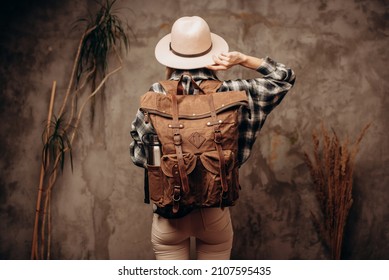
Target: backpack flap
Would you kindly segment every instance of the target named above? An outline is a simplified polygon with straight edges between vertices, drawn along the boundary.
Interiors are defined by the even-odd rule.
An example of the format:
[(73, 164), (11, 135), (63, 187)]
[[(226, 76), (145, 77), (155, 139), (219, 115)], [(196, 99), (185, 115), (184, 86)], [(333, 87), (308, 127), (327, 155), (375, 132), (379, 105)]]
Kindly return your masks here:
[[(209, 117), (211, 114), (211, 109), (209, 108), (208, 95), (176, 95), (179, 109), (179, 118), (188, 119), (193, 119), (205, 117)], [(172, 100), (170, 94), (165, 95), (165, 94), (153, 92), (148, 92), (141, 97), (140, 108), (146, 112), (170, 118), (172, 118)], [(230, 92), (220, 92), (212, 93), (215, 107), (216, 113), (220, 113), (233, 107), (240, 106), (248, 106), (247, 96), (245, 91), (232, 91)]]
[[(171, 154), (169, 155), (163, 155), (161, 159), (161, 169), (164, 174), (168, 177), (174, 177), (174, 165), (176, 165), (178, 161), (177, 159), (177, 155), (175, 154)], [(196, 161), (197, 157), (194, 155), (190, 153), (184, 153), (183, 157), (185, 164), (186, 173), (189, 175), (192, 172), (196, 166)]]
[[(207, 152), (204, 152), (204, 153), (200, 155), (200, 159), (203, 166), (210, 172), (214, 174), (220, 174), (219, 164), (220, 160), (219, 159), (219, 155), (217, 151), (211, 151)], [(223, 150), (224, 160), (225, 158), (226, 170), (228, 172), (230, 172), (234, 166), (234, 155), (232, 151), (230, 150)]]
[[(162, 156), (161, 161), (161, 170), (163, 174), (162, 176), (165, 177), (164, 184), (158, 186), (163, 189), (163, 196), (162, 200), (165, 205), (173, 204), (173, 210), (175, 205), (178, 207), (178, 203), (183, 201), (187, 199), (186, 197), (187, 193), (180, 190), (181, 186), (181, 175), (179, 169), (179, 159), (176, 154), (170, 154)], [(183, 156), (183, 162), (185, 175), (188, 176), (193, 172), (196, 166), (197, 158), (196, 156), (190, 153), (184, 153)], [(173, 211), (175, 214), (179, 210), (177, 207), (177, 211)]]

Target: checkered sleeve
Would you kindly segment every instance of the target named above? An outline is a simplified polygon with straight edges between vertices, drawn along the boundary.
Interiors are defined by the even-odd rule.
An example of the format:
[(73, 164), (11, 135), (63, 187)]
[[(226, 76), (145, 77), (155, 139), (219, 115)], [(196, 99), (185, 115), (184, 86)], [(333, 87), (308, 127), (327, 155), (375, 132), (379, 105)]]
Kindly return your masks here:
[(236, 91), (245, 90), (248, 96), (249, 108), (242, 108), (239, 121), (240, 127), (238, 160), (241, 165), (250, 157), (252, 147), (256, 139), (256, 135), (260, 130), (264, 123), (268, 114), (280, 103), (286, 94), (292, 87), (295, 81), (295, 75), (292, 69), (288, 68), (284, 65), (276, 62), (267, 56), (257, 70), (263, 76), (259, 78), (244, 80), (233, 80), (225, 81), (219, 91), (225, 91), (232, 90)]
[(144, 121), (144, 116), (141, 110), (138, 110), (136, 114), (135, 120), (131, 123), (131, 129), (130, 133), (133, 140), (130, 145), (130, 155), (131, 159), (135, 165), (142, 167), (146, 167), (147, 159), (147, 152), (143, 141), (143, 137), (146, 133), (147, 129), (146, 123)]
[[(149, 134), (155, 134), (155, 130), (150, 122), (145, 122), (145, 117), (143, 112), (139, 108), (134, 119), (131, 125), (131, 129), (130, 134), (132, 138), (132, 141), (129, 148), (130, 152), (130, 157), (133, 163), (138, 166), (145, 168), (147, 167), (147, 146), (144, 140), (144, 137)], [(158, 83), (154, 83), (151, 87), (149, 91), (159, 92), (163, 92), (163, 87)]]

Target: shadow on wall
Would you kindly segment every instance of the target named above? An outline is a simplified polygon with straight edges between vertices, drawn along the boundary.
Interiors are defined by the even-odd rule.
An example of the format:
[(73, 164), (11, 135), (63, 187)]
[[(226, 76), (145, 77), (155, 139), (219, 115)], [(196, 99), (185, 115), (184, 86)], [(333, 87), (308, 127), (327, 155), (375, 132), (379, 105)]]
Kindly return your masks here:
[[(303, 202), (309, 195), (301, 191), (302, 186), (297, 186), (295, 182), (279, 181), (274, 172), (258, 149), (256, 155), (250, 160), (247, 167), (243, 167), (241, 174), (242, 193), (237, 206), (232, 209), (234, 229), (234, 245), (232, 255), (232, 259), (320, 259), (325, 258), (321, 250), (320, 241), (317, 236), (308, 215), (303, 212), (307, 210)], [(257, 142), (254, 148), (260, 146)]]

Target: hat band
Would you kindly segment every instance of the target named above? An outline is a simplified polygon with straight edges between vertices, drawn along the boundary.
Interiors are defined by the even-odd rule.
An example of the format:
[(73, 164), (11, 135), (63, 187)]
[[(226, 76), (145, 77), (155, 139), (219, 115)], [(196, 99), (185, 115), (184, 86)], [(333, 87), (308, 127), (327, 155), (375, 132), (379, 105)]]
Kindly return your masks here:
[(212, 42), (210, 46), (207, 50), (206, 50), (200, 53), (194, 54), (183, 54), (176, 51), (171, 47), (171, 43), (169, 43), (169, 47), (171, 52), (174, 54), (178, 56), (190, 58), (191, 57), (197, 57), (202, 56), (210, 52), (212, 48)]

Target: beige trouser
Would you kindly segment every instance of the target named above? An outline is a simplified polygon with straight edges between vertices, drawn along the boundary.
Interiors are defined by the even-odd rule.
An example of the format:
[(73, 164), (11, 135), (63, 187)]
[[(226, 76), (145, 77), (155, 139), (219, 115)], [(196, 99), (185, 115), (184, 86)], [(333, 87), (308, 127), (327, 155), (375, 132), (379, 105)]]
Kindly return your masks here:
[(197, 259), (207, 260), (211, 259), (218, 260), (229, 259), (231, 251), (233, 238), (233, 232), (229, 209), (227, 208), (222, 209), (218, 208), (206, 208), (195, 210), (182, 218), (176, 219), (166, 219), (154, 213), (152, 228), (152, 240), (153, 247), (157, 260), (185, 260), (189, 259), (190, 253), (190, 236), (196, 237), (196, 247)]

